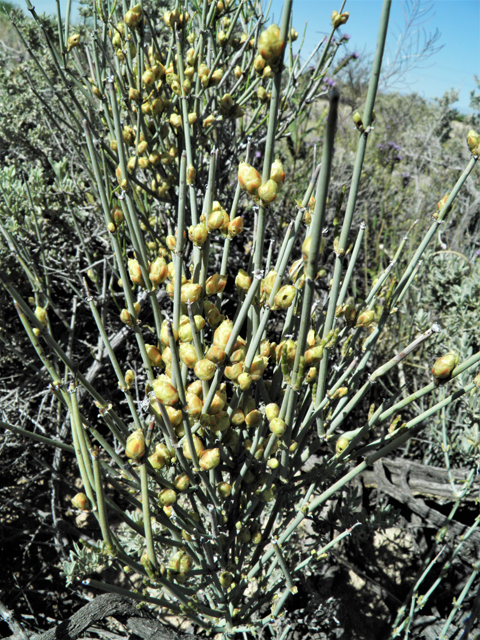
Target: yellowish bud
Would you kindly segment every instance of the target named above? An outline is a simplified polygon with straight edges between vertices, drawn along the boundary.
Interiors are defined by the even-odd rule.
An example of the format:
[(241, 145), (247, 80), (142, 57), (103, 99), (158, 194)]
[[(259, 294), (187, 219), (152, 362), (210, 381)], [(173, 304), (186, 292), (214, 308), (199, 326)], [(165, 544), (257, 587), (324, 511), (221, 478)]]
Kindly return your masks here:
[(280, 36), (280, 29), (277, 25), (273, 24), (260, 34), (258, 45), (258, 49), (260, 54), (266, 62), (271, 66), (278, 64), (279, 59), (283, 52), (285, 44), (283, 40)]
[(167, 463), (167, 459), (160, 453), (155, 452), (149, 456), (148, 459), (152, 467), (156, 470), (160, 470), (165, 467)]
[(141, 5), (137, 4), (130, 10), (125, 14), (124, 21), (127, 26), (131, 28), (137, 27), (141, 22), (143, 18), (143, 13)]
[(214, 86), (218, 85), (221, 80), (222, 80), (223, 76), (223, 71), (222, 69), (218, 69), (213, 72), (213, 73), (210, 80), (210, 84)]
[(233, 576), (230, 572), (226, 571), (225, 571), (220, 574), (219, 579), (220, 584), (223, 588), (228, 589), (231, 585), (233, 581)]
[(206, 128), (210, 127), (215, 121), (215, 116), (212, 114), (210, 114), (210, 115), (203, 119), (203, 127)]
[(375, 317), (375, 311), (373, 310), (368, 310), (363, 312), (358, 316), (357, 321), (355, 326), (365, 328), (371, 325)]
[(295, 297), (296, 291), (295, 287), (292, 285), (283, 285), (279, 290), (275, 298), (275, 305), (281, 309), (285, 309), (291, 306)]
[(202, 292), (202, 288), (200, 284), (190, 283), (185, 283), (181, 288), (181, 302), (186, 303), (192, 303), (197, 301), (200, 297)]
[(273, 179), (269, 179), (259, 187), (257, 193), (260, 198), (264, 204), (269, 204), (276, 199), (279, 187), (277, 182)]
[(134, 259), (128, 259), (128, 268), (129, 274), (131, 281), (135, 284), (143, 287), (144, 283), (142, 274), (140, 266), (138, 260)]
[(305, 352), (305, 364), (308, 366), (315, 365), (322, 360), (324, 347), (321, 345), (316, 345), (310, 349)]
[(189, 231), (189, 238), (195, 246), (200, 247), (202, 246), (208, 237), (208, 231), (206, 227), (203, 223), (199, 223), (194, 226), (190, 226)]
[(272, 165), (270, 174), (270, 178), (277, 183), (279, 189), (282, 187), (285, 180), (285, 172), (282, 165), (281, 161), (277, 158)]
[[(169, 334), (167, 321), (165, 319), (162, 323), (160, 335), (160, 339), (162, 343), (163, 344), (168, 347), (170, 343), (169, 338)], [(175, 343), (178, 339), (178, 332), (170, 325), (173, 336)]]
[(243, 162), (239, 164), (238, 174), (238, 178), (241, 188), (246, 191), (251, 195), (256, 195), (259, 188), (262, 184), (262, 179), (258, 171), (247, 163)]
[(178, 402), (179, 398), (176, 388), (174, 387), (166, 376), (160, 376), (154, 380), (152, 384), (153, 390), (156, 397), (161, 403), (168, 406), (172, 406)]
[(286, 430), (287, 426), (285, 422), (281, 419), (277, 417), (272, 419), (269, 424), (270, 431), (279, 438), (283, 436)]
[(331, 400), (336, 400), (341, 398), (347, 395), (348, 393), (348, 388), (346, 387), (340, 387), (337, 389), (330, 395), (329, 396)]
[(207, 296), (215, 295), (224, 291), (227, 281), (227, 275), (214, 274), (208, 278), (205, 284), (205, 292)]
[(265, 59), (260, 55), (257, 55), (254, 60), (253, 65), (254, 68), (257, 73), (261, 75), (265, 69), (266, 63)]
[(228, 235), (231, 239), (243, 231), (244, 220), (242, 216), (238, 216), (231, 220), (228, 224)]
[(232, 424), (235, 426), (239, 426), (245, 422), (245, 417), (244, 413), (241, 408), (237, 407), (233, 412), (230, 419)]
[(255, 357), (250, 368), (250, 373), (253, 381), (257, 381), (262, 377), (265, 370), (268, 365), (268, 358), (263, 356), (255, 356)]
[(437, 359), (432, 369), (432, 373), (437, 380), (442, 381), (446, 381), (450, 378), (453, 371), (460, 361), (458, 355), (453, 352), (451, 352)]
[(190, 343), (182, 343), (179, 347), (179, 356), (182, 362), (189, 368), (194, 368), (198, 361), (198, 359), (195, 347)]
[(166, 279), (168, 274), (167, 264), (164, 258), (159, 256), (153, 262), (150, 266), (149, 278), (151, 282), (155, 285), (159, 285), (163, 283)]
[(145, 440), (143, 432), (139, 429), (133, 433), (127, 438), (125, 450), (126, 456), (132, 459), (136, 460), (140, 458), (144, 455), (145, 451)]
[(246, 426), (249, 428), (253, 428), (258, 426), (261, 424), (263, 417), (262, 413), (256, 409), (252, 411), (251, 411), (246, 415), (245, 420)]
[(68, 38), (68, 51), (69, 51), (73, 48), (78, 46), (80, 43), (80, 35), (78, 34), (74, 34)]
[(271, 403), (266, 406), (265, 410), (265, 414), (269, 422), (278, 417), (280, 410), (279, 405), (275, 403)]
[(480, 135), (474, 131), (470, 130), (467, 135), (467, 143), (469, 148), (471, 152), (474, 156), (479, 156), (480, 140)]
[(231, 493), (232, 488), (230, 484), (226, 482), (220, 482), (217, 486), (217, 491), (220, 496), (221, 497), (225, 499), (229, 497)]
[(182, 492), (187, 490), (190, 484), (190, 480), (187, 474), (186, 473), (182, 473), (176, 477), (174, 481), (174, 485), (177, 490), (177, 491)]
[(207, 359), (203, 359), (198, 361), (195, 365), (194, 370), (196, 376), (201, 380), (206, 381), (210, 380), (215, 375), (216, 367), (214, 363)]
[(135, 379), (135, 372), (130, 369), (128, 369), (125, 373), (125, 377), (124, 375), (126, 386), (127, 384), (127, 388), (130, 388), (133, 383)]
[(177, 495), (175, 491), (171, 489), (163, 489), (159, 494), (158, 499), (160, 506), (164, 507), (173, 505), (176, 501)]
[(147, 344), (145, 345), (148, 357), (151, 364), (153, 366), (157, 367), (161, 365), (162, 357), (157, 347), (153, 345)]
[(220, 464), (221, 459), (220, 454), (220, 450), (217, 448), (213, 449), (208, 449), (204, 451), (200, 458), (199, 463), (203, 470), (210, 470), (216, 467)]
[(233, 322), (228, 319), (223, 321), (215, 331), (214, 334), (213, 344), (223, 350), (225, 350), (233, 328)]
[(252, 383), (252, 376), (248, 373), (247, 372), (243, 372), (238, 375), (237, 379), (237, 383), (239, 384), (241, 390), (244, 391), (249, 389)]
[(226, 352), (213, 344), (208, 350), (205, 355), (206, 358), (212, 362), (217, 365), (223, 364), (226, 357)]
[[(205, 449), (202, 440), (196, 435), (194, 434), (192, 435), (194, 448), (198, 459), (202, 455)], [(183, 453), (186, 459), (192, 460), (192, 456), (190, 448), (187, 439), (185, 439), (183, 445)]]
[[(192, 331), (189, 318), (186, 316), (181, 316), (180, 320), (178, 333), (179, 337), (182, 342), (192, 342), (193, 338)], [(205, 326), (205, 321), (203, 317), (197, 314), (194, 318), (194, 324), (198, 332)]]
[(73, 497), (71, 501), (74, 508), (84, 511), (90, 511), (92, 507), (90, 501), (84, 492), (80, 492)]

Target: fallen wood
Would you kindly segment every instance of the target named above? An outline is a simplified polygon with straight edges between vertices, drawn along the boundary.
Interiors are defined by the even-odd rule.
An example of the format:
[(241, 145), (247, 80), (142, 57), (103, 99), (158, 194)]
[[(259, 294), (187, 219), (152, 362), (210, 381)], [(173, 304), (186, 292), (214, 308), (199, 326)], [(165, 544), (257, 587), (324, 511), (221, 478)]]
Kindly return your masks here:
[(141, 609), (137, 608), (138, 603), (124, 596), (116, 594), (104, 594), (96, 598), (84, 606), (69, 618), (50, 630), (38, 636), (36, 640), (76, 640), (84, 631), (108, 617), (118, 618), (131, 631), (144, 640), (199, 640), (199, 636), (181, 633), (159, 622), (148, 609)]

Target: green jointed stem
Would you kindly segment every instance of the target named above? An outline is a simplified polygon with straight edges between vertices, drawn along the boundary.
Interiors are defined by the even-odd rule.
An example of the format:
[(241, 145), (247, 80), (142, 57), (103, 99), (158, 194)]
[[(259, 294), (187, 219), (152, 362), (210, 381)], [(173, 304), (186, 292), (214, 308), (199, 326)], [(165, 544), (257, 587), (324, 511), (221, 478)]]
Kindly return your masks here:
[(106, 350), (117, 377), (120, 388), (124, 391), (131, 415), (134, 421), (136, 429), (142, 429), (142, 425), (138, 416), (134, 401), (128, 388), (124, 376), (111, 345), (106, 331), (98, 310), (92, 297), (90, 295), (88, 298), (89, 305), (101, 336)]
[[(192, 149), (192, 130), (188, 120), (188, 101), (184, 91), (182, 89), (182, 93), (180, 100), (182, 115), (182, 120), (183, 140), (185, 145), (186, 159), (186, 164), (190, 167), (195, 167), (195, 160)], [(195, 225), (198, 223), (197, 202), (196, 197), (195, 180), (189, 183), (189, 196), (191, 219), (191, 224)], [(175, 36), (177, 55), (178, 74), (182, 88), (185, 80), (182, 50), (178, 32), (175, 24)], [(182, 196), (182, 188), (180, 182), (179, 195), (179, 200)], [(180, 171), (180, 180), (182, 180), (182, 168)], [(185, 189), (182, 197), (185, 199)]]
[(74, 447), (63, 442), (40, 435), (21, 428), (7, 423), (0, 420), (0, 427), (6, 430), (8, 430), (38, 442), (49, 445), (54, 447), (59, 448), (70, 453), (74, 453), (75, 451)]
[(356, 263), (361, 247), (366, 228), (366, 224), (362, 222), (359, 229), (353, 250), (351, 255), (346, 273), (343, 282), (342, 287), (337, 299), (337, 308), (344, 303)]
[[(113, 222), (110, 211), (108, 199), (105, 191), (101, 173), (88, 125), (85, 120), (83, 124), (89, 152), (94, 171), (97, 187), (105, 217), (106, 225)], [(130, 279), (125, 265), (121, 247), (115, 234), (111, 234), (110, 238), (112, 243), (116, 260), (121, 276), (122, 280), (125, 284), (124, 290), (127, 303), (128, 310), (134, 319), (136, 316), (132, 291), (129, 285)], [(137, 341), (145, 370), (149, 379), (153, 380), (154, 376), (151, 364), (146, 351), (145, 342), (141, 332), (134, 324), (135, 337)], [(123, 145), (123, 137), (120, 144)]]
[(140, 465), (140, 473), (141, 487), (142, 503), (143, 521), (148, 554), (148, 558), (152, 565), (154, 570), (158, 570), (158, 565), (153, 540), (149, 502), (148, 483), (148, 477), (145, 463)]
[(81, 454), (91, 487), (95, 487), (95, 483), (94, 476), (91, 464), (89, 451), (90, 443), (87, 442), (86, 434), (83, 425), (80, 414), (77, 399), (77, 392), (74, 383), (70, 383), (69, 391), (71, 402), (71, 412), (70, 416), (72, 431), (75, 430), (78, 445), (80, 446)]
[(391, 304), (395, 305), (399, 297), (410, 278), (425, 249), (437, 231), (441, 223), (447, 214), (451, 205), (477, 162), (478, 158), (473, 155), (448, 197), (440, 212), (435, 214), (436, 219), (423, 239), (404, 273), (393, 294)]
[[(323, 336), (325, 337), (332, 328), (335, 320), (335, 310), (337, 303), (344, 258), (356, 203), (357, 196), (366, 149), (369, 128), (372, 123), (373, 109), (378, 86), (390, 12), (391, 0), (384, 0), (380, 20), (376, 51), (372, 68), (363, 117), (365, 131), (360, 136), (345, 215), (336, 252), (335, 265), (331, 288), (326, 320), (324, 325)], [(319, 383), (320, 398), (323, 398), (325, 386), (326, 365), (322, 365)]]
[[(0, 276), (0, 280), (4, 286), (9, 292), (16, 302), (18, 306), (31, 324), (40, 330), (42, 336), (47, 343), (64, 363), (69, 370), (86, 389), (97, 402), (102, 406), (106, 406), (108, 403), (78, 370), (78, 366), (69, 358), (55, 340), (46, 332), (41, 324), (13, 286)], [(110, 416), (122, 429), (129, 430), (117, 414), (112, 410), (110, 410)]]
[[(173, 330), (178, 331), (181, 312), (181, 304), (182, 271), (184, 243), (185, 221), (186, 180), (186, 165), (187, 159), (186, 154), (184, 151), (181, 156), (180, 167), (177, 222), (176, 237), (176, 244), (174, 261), (175, 269), (174, 294), (173, 317)], [(181, 378), (178, 378), (178, 384), (181, 385)]]
[(97, 501), (98, 517), (103, 539), (108, 550), (113, 551), (113, 546), (107, 517), (102, 476), (99, 458), (98, 460), (99, 453), (97, 448), (91, 450), (91, 454), (95, 482), (95, 490)]
[(276, 557), (279, 563), (285, 578), (288, 588), (291, 593), (295, 593), (296, 591), (287, 563), (283, 555), (277, 540), (272, 538), (272, 546)]
[[(282, 70), (285, 46), (278, 63), (278, 71), (274, 74), (272, 89), (272, 96), (270, 102), (270, 106), (267, 135), (266, 139), (263, 166), (262, 181), (265, 182), (270, 179), (270, 172), (273, 159), (278, 110), (280, 104), (281, 88)], [(258, 270), (262, 269), (264, 238), (265, 234), (265, 216), (268, 209), (261, 204), (259, 209), (253, 269)], [(287, 40), (293, 0), (285, 0), (283, 8), (282, 17), (280, 28), (280, 37), (286, 45)]]
[[(369, 427), (380, 424), (392, 415), (400, 411), (413, 402), (414, 402), (437, 388), (435, 381), (424, 387), (391, 406), (387, 409), (382, 411), (383, 404), (379, 407), (372, 418), (369, 422)], [(451, 377), (452, 380), (460, 375), (480, 362), (480, 351), (458, 365), (453, 371)]]
[[(228, 357), (230, 356), (241, 329), (260, 284), (261, 275), (256, 273), (243, 303), (232, 330), (230, 337), (226, 346), (225, 351)], [(205, 398), (202, 413), (207, 413), (214, 398), (215, 394), (219, 387), (223, 375), (224, 367), (218, 366), (211, 383), (210, 390), (207, 397)]]
[(396, 355), (384, 365), (380, 367), (371, 374), (369, 379), (355, 395), (351, 399), (332, 421), (326, 435), (332, 435), (353, 409), (357, 406), (361, 399), (377, 378), (383, 375), (400, 362), (423, 343), (427, 339), (440, 330), (439, 326), (434, 323), (433, 327), (422, 334), (408, 346)]
[[(362, 462), (345, 475), (316, 498), (309, 503), (307, 513), (311, 513), (324, 503), (334, 494), (375, 462), (403, 444), (419, 430), (413, 430), (413, 428), (441, 409), (475, 388), (475, 384), (471, 383), (453, 394), (441, 402), (436, 404), (416, 418), (408, 422), (400, 434), (396, 435), (395, 439), (373, 453)], [(306, 515), (301, 512), (295, 517), (284, 531), (279, 537), (280, 544), (285, 543), (289, 538)], [(252, 568), (247, 575), (248, 579), (253, 578), (261, 568), (273, 555), (273, 550), (267, 550), (261, 558), (261, 562), (257, 562)]]
[(297, 346), (292, 376), (292, 385), (296, 383), (300, 361), (300, 357), (304, 355), (307, 335), (311, 325), (305, 320), (311, 317), (311, 310), (314, 293), (314, 285), (317, 273), (318, 262), (323, 230), (325, 221), (325, 213), (333, 154), (333, 146), (337, 120), (339, 97), (338, 91), (334, 90), (331, 97), (324, 142), (322, 162), (316, 190), (316, 201), (311, 228), (311, 239), (308, 260), (306, 267), (301, 316), (303, 320), (300, 325), (297, 342)]

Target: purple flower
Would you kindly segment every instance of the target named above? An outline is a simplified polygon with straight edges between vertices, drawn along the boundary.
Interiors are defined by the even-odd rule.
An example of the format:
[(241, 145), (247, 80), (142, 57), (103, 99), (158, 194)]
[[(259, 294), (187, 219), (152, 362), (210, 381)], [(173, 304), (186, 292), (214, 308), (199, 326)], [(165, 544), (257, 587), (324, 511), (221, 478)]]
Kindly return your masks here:
[(344, 34), (343, 36), (343, 40), (347, 41), (350, 40), (351, 36), (347, 34)]
[(325, 77), (324, 80), (325, 84), (330, 87), (334, 87), (336, 84), (336, 82), (331, 78)]
[(353, 58), (351, 59), (357, 59), (359, 58), (359, 54), (357, 52), (353, 52), (355, 53), (352, 53), (351, 57)]

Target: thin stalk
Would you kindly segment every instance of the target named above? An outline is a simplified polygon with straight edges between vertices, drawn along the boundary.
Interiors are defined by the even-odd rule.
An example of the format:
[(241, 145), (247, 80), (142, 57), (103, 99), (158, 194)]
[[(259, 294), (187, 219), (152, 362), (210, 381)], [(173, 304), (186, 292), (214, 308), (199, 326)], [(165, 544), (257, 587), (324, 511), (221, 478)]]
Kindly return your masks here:
[(441, 211), (435, 214), (436, 219), (423, 239), (404, 273), (402, 278), (398, 284), (392, 296), (391, 303), (393, 307), (409, 281), (412, 273), (429, 243), (437, 231), (440, 225), (449, 211), (450, 206), (459, 192), (475, 165), (478, 157), (472, 156), (469, 162), (448, 197)]
[[(78, 371), (78, 367), (65, 353), (58, 343), (49, 335), (31, 310), (21, 297), (14, 287), (0, 276), (0, 281), (14, 299), (21, 310), (31, 324), (40, 331), (41, 335), (47, 343), (58, 356), (71, 372), (97, 402), (102, 406), (107, 406), (108, 402), (101, 396), (85, 377), (85, 376)], [(109, 411), (112, 418), (120, 427), (128, 432), (128, 428), (114, 411), (111, 408)]]
[[(384, 0), (383, 2), (377, 41), (377, 46), (372, 68), (363, 117), (364, 131), (360, 136), (347, 204), (345, 216), (336, 251), (334, 273), (330, 292), (329, 301), (323, 332), (324, 338), (333, 327), (344, 259), (350, 230), (353, 218), (367, 144), (368, 135), (372, 121), (374, 104), (378, 86), (391, 6), (391, 0)], [(321, 369), (322, 375), (319, 379), (318, 390), (319, 396), (323, 399), (325, 387), (324, 365)]]
[[(249, 310), (260, 284), (261, 277), (261, 273), (255, 273), (254, 278), (234, 325), (227, 344), (225, 350), (227, 358), (231, 355), (233, 348)], [(218, 366), (212, 381), (208, 395), (204, 400), (204, 404), (202, 409), (202, 413), (207, 413), (214, 398), (215, 394), (219, 387), (223, 374), (224, 366)]]
[(7, 423), (0, 420), (0, 427), (4, 429), (38, 442), (52, 446), (66, 451), (70, 453), (75, 453), (75, 449), (72, 446), (57, 440), (46, 437)]
[(343, 305), (356, 263), (361, 247), (366, 228), (366, 223), (362, 222), (360, 226), (356, 241), (352, 252), (341, 290), (338, 296), (337, 303), (337, 307)]
[[(88, 296), (87, 300), (89, 303), (91, 311), (103, 341), (106, 350), (118, 380), (120, 388), (123, 390), (129, 407), (130, 412), (135, 424), (136, 429), (142, 429), (142, 425), (138, 416), (134, 401), (128, 388), (122, 371), (111, 345), (103, 323), (92, 296)], [(86, 286), (86, 282), (84, 279), (84, 283)]]
[(158, 569), (158, 565), (154, 547), (152, 532), (148, 487), (148, 478), (146, 465), (145, 463), (140, 465), (140, 476), (141, 486), (142, 504), (143, 520), (145, 533), (145, 537), (147, 546), (148, 558), (156, 572)]
[[(189, 167), (195, 167), (195, 161), (192, 149), (192, 131), (188, 119), (188, 100), (182, 89), (182, 95), (180, 99), (182, 114), (183, 133), (186, 157), (186, 161)], [(183, 53), (176, 24), (174, 31), (177, 55), (177, 67), (181, 85), (183, 88), (184, 78), (184, 70)], [(189, 195), (191, 218), (191, 224), (196, 225), (198, 222), (196, 191), (193, 181), (189, 186)], [(182, 196), (182, 168), (180, 168), (180, 176), (179, 201)], [(183, 186), (183, 199), (185, 202), (185, 186)]]
[(272, 539), (272, 544), (275, 555), (281, 568), (285, 578), (288, 588), (291, 593), (296, 593), (298, 590), (294, 585), (288, 566), (279, 546), (277, 539)]
[[(103, 182), (101, 173), (88, 124), (84, 121), (84, 129), (90, 156), (105, 218), (106, 226), (113, 222), (110, 211), (110, 207)], [(118, 241), (116, 234), (110, 234), (110, 239), (113, 246), (115, 256), (122, 280), (125, 284), (124, 290), (128, 310), (134, 319), (136, 316), (132, 292), (129, 283), (130, 279), (125, 265), (121, 247)], [(145, 370), (149, 379), (153, 380), (154, 376), (151, 364), (146, 351), (145, 343), (142, 333), (134, 323), (135, 337), (137, 341)], [(122, 138), (120, 145), (123, 145), (123, 136)]]
[[(178, 199), (177, 227), (176, 232), (177, 235), (174, 261), (175, 269), (174, 296), (173, 307), (173, 330), (178, 331), (181, 312), (181, 297), (182, 275), (182, 269), (184, 245), (185, 218), (186, 182), (186, 166), (187, 158), (184, 151), (181, 156), (180, 167), (180, 175)], [(178, 383), (181, 384), (181, 378), (178, 378)]]
[(345, 406), (332, 421), (326, 435), (332, 435), (353, 409), (371, 386), (377, 378), (381, 377), (400, 362), (436, 332), (440, 330), (439, 326), (435, 323), (432, 328), (423, 333), (419, 337), (397, 354), (385, 364), (378, 368), (370, 375), (369, 379)]
[[(77, 391), (73, 383), (72, 383), (69, 388), (71, 403), (71, 410), (70, 417), (72, 429), (76, 433), (77, 441), (80, 447), (81, 452), (81, 456), (84, 462), (90, 484), (93, 488), (95, 485), (94, 476), (92, 468), (90, 463), (89, 444), (87, 441), (85, 431), (81, 419), (77, 399)], [(77, 458), (78, 456), (78, 450), (77, 452)]]
[[(337, 120), (339, 97), (338, 91), (334, 90), (331, 97), (323, 149), (323, 154), (320, 173), (317, 185), (315, 209), (311, 226), (311, 240), (305, 276), (301, 317), (305, 319), (311, 317), (311, 309), (314, 293), (314, 283), (316, 278), (323, 227), (324, 227), (326, 205), (330, 178), (334, 139)], [(294, 388), (297, 381), (300, 359), (304, 355), (307, 335), (310, 328), (309, 323), (304, 321), (300, 325), (300, 329), (298, 334), (296, 354), (292, 374), (292, 384)]]
[(108, 550), (113, 552), (113, 547), (109, 524), (108, 523), (104, 492), (99, 457), (99, 451), (97, 447), (91, 450), (92, 463), (95, 480), (95, 491), (97, 499), (98, 518), (101, 529), (103, 539)]
[[(270, 177), (271, 166), (273, 159), (278, 110), (280, 104), (282, 72), (284, 54), (283, 50), (278, 63), (278, 70), (275, 74), (273, 79), (267, 135), (264, 154), (262, 180), (265, 183)], [(254, 270), (261, 270), (263, 259), (263, 251), (265, 231), (265, 223), (266, 207), (260, 205), (259, 212), (257, 230), (257, 242), (255, 248), (253, 267)], [(280, 37), (286, 44), (288, 37), (288, 31), (293, 0), (285, 0), (283, 8), (282, 17), (280, 28)], [(258, 312), (256, 316), (258, 321)]]

